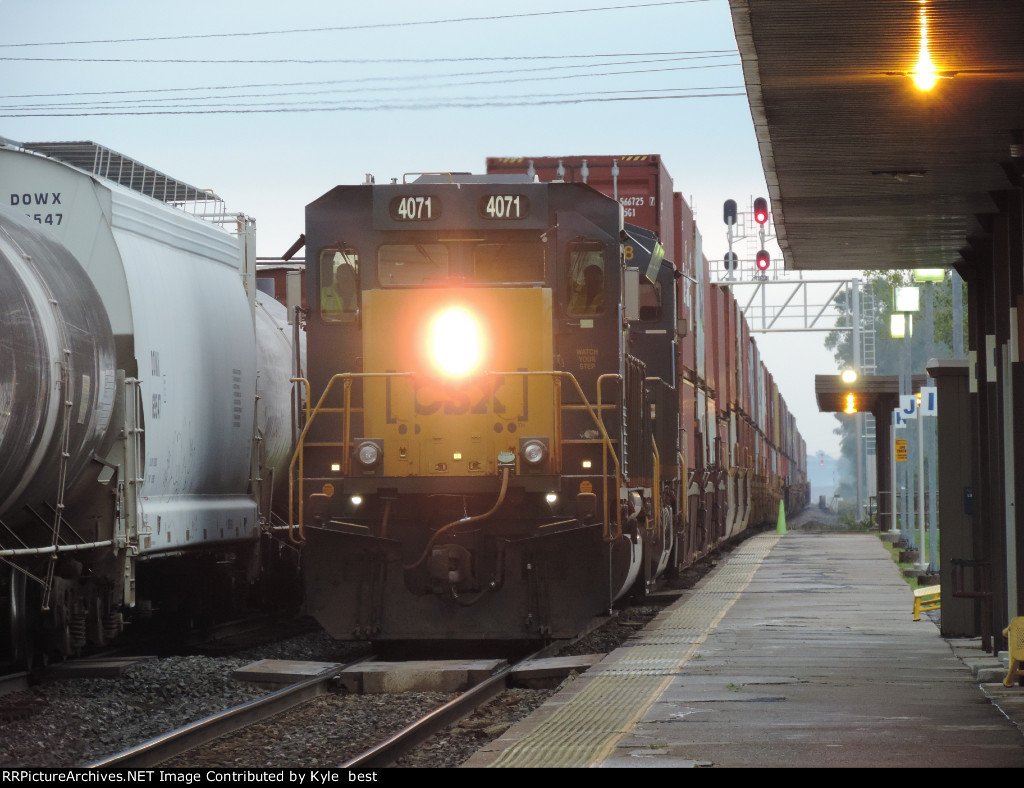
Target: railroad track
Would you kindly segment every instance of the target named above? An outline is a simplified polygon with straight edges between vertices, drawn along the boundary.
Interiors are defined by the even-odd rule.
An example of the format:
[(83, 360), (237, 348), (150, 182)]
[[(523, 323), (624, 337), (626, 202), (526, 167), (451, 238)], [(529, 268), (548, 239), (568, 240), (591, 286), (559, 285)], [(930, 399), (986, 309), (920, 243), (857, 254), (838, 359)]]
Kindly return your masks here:
[[(372, 658), (367, 657), (334, 667), (315, 676), (288, 686), (269, 695), (258, 698), (159, 736), (122, 752), (89, 764), (89, 768), (143, 768), (161, 765), (187, 753), (199, 760), (202, 748), (229, 734), (263, 723), (278, 715), (302, 707), (318, 698), (336, 691), (340, 674), (346, 669)], [(391, 765), (435, 734), (460, 721), (491, 701), (507, 689), (510, 677), (519, 663), (504, 666), (488, 678), (417, 719), (399, 731), (354, 757), (333, 765), (348, 768), (371, 768)], [(553, 653), (563, 644), (553, 644), (534, 653), (523, 660), (538, 659)]]
[(365, 658), (340, 666), (335, 666), (317, 675), (291, 685), (270, 694), (215, 714), (157, 737), (122, 752), (89, 764), (89, 768), (137, 768), (157, 766), (174, 757), (226, 735), (294, 708), (331, 691), (333, 682), (340, 671), (366, 660)]

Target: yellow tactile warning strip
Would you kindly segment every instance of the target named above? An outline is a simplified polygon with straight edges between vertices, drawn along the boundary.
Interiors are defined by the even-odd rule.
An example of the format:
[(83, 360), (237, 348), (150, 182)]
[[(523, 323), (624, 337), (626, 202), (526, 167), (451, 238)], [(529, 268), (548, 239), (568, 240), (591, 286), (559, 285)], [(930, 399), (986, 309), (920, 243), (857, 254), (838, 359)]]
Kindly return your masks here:
[(749, 584), (760, 564), (782, 536), (765, 533), (748, 539), (703, 583), (655, 619), (636, 640), (621, 648), (587, 671), (584, 677), (588, 683), (584, 688), (496, 758), (492, 767), (556, 767), (577, 768), (598, 766), (612, 751), (616, 743), (627, 735), (669, 685), (673, 677), (689, 660)]

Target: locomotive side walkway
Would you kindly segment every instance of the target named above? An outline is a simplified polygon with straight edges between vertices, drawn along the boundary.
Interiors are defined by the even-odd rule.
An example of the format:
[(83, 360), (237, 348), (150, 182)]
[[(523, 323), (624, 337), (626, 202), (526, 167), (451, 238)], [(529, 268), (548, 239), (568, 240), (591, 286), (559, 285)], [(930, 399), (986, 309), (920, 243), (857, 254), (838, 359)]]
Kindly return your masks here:
[(1007, 690), (1001, 701), (990, 700), (957, 652), (971, 651), (972, 641), (945, 641), (931, 620), (912, 621), (913, 595), (875, 534), (793, 531), (788, 533), (751, 536), (696, 586), (660, 614), (642, 633), (566, 686), (535, 713), (467, 761), (466, 767), (999, 767), (1024, 766), (1024, 735), (1012, 719), (1020, 689)]

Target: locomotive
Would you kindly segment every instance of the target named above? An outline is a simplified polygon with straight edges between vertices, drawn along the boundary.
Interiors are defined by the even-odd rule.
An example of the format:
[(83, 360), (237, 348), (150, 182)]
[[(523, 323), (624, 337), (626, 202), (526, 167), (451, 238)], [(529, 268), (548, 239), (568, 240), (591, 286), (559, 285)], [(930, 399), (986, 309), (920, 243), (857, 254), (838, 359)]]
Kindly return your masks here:
[[(760, 361), (735, 300), (701, 274), (690, 276), (671, 233), (625, 221), (624, 199), (563, 177), (543, 182), (523, 165), (523, 172), (421, 174), (388, 184), (339, 185), (306, 207), (307, 377), (300, 380), (308, 404), (289, 476), (290, 521), (303, 548), (306, 608), (335, 639), (390, 641), (545, 640), (572, 637), (630, 592), (643, 595), (655, 589), (661, 577), (687, 566), (751, 525), (773, 519), (783, 498), (790, 507), (806, 504), (805, 445)], [(706, 349), (722, 367), (717, 390), (704, 375), (704, 308), (721, 322), (723, 347)]]
[[(119, 636), (129, 618), (139, 619), (156, 609), (189, 617), (221, 614), (248, 594), (261, 570), (261, 549), (268, 547), (273, 487), (283, 488), (292, 439), (289, 375), (294, 354), (282, 306), (255, 291), (254, 224), (244, 217), (225, 214), (218, 198), (92, 142), (23, 144), (0, 140), (0, 315), (0, 567), (0, 593), (6, 608), (0, 622), (0, 660), (26, 666), (50, 657), (68, 657)], [(207, 212), (211, 221), (185, 211)]]

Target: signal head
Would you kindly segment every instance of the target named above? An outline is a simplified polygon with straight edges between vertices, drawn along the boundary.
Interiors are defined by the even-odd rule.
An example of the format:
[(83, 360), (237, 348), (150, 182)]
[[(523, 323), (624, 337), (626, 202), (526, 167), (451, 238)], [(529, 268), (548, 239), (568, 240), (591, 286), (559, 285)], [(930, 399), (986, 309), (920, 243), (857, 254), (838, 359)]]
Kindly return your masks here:
[(735, 200), (730, 199), (725, 201), (723, 211), (725, 224), (729, 225), (733, 225), (737, 223), (737, 205)]
[(766, 271), (770, 266), (771, 261), (769, 253), (765, 250), (758, 251), (756, 257), (756, 266), (759, 271)]
[(769, 214), (767, 200), (762, 197), (754, 199), (754, 216), (755, 220), (758, 224), (763, 225), (767, 222)]
[(724, 266), (726, 270), (733, 271), (737, 269), (739, 260), (737, 254), (733, 252), (727, 252), (724, 257)]

